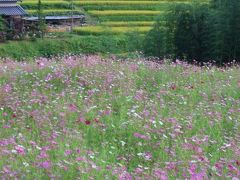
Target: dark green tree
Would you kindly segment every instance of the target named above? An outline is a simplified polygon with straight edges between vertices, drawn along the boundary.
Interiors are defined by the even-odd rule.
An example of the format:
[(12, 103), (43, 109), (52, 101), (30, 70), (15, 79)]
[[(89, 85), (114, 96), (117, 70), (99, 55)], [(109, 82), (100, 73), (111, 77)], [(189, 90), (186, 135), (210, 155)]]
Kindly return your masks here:
[(209, 53), (211, 57), (213, 57), (220, 62), (224, 63), (229, 61), (236, 60), (240, 61), (240, 1), (238, 0), (213, 0), (211, 4), (213, 8), (211, 17), (215, 17), (211, 19), (209, 17), (209, 25), (211, 26), (211, 30), (209, 39), (211, 39), (212, 44), (211, 42), (212, 49), (211, 53)]
[(162, 58), (166, 57), (167, 53), (166, 50), (166, 30), (163, 28), (162, 27), (159, 21), (154, 25), (154, 28), (148, 32), (147, 36), (146, 36), (144, 45), (143, 50), (144, 48), (144, 54), (146, 54), (148, 56), (155, 56), (161, 58)]
[(152, 31), (148, 33), (145, 44), (145, 55), (153, 55), (161, 57), (165, 57), (168, 56), (176, 58), (184, 59), (189, 61), (196, 60), (200, 62), (209, 61), (215, 61), (219, 64), (227, 63), (234, 60), (240, 62), (240, 0), (212, 0), (209, 6), (200, 3), (182, 4), (173, 4), (170, 8), (162, 23), (157, 22)]
[(149, 55), (149, 54), (161, 57), (165, 56), (183, 59), (194, 60), (192, 59), (198, 60), (203, 59), (204, 55), (204, 50), (206, 49), (204, 40), (206, 24), (206, 20), (208, 16), (208, 8), (206, 5), (194, 4), (173, 4), (170, 8), (162, 23), (156, 23), (152, 31), (149, 32), (146, 39), (145, 54)]
[(206, 22), (209, 16), (208, 6), (197, 3), (191, 4), (179, 4), (172, 6), (166, 18), (166, 23), (167, 21), (166, 27), (169, 35), (167, 36), (169, 48), (173, 49), (173, 54), (175, 58), (186, 59), (190, 61), (193, 60), (203, 61), (205, 58), (205, 52), (207, 48), (207, 43), (205, 40), (207, 33), (208, 26)]

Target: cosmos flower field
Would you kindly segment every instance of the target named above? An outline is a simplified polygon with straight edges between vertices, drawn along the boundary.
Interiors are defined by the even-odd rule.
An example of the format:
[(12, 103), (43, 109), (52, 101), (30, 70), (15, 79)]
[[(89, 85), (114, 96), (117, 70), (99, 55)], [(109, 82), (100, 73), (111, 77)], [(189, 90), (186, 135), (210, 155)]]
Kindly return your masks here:
[(210, 65), (202, 67), (188, 64), (178, 61), (176, 63), (147, 61), (143, 59), (121, 60), (114, 57), (105, 59), (99, 56), (65, 56), (48, 59), (40, 58), (33, 62), (27, 62), (1, 61), (0, 66), (0, 179), (114, 179), (125, 180), (158, 179), (162, 180), (173, 179), (189, 179), (193, 180), (214, 179), (227, 179), (238, 180), (240, 176), (240, 70), (239, 66), (219, 68)]

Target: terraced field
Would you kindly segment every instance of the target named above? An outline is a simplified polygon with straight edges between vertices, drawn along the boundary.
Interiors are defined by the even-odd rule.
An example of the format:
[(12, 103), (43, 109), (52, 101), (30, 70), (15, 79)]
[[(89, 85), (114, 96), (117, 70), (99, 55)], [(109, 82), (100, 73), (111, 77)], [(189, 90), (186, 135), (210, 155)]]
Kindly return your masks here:
[[(144, 33), (149, 31), (154, 23), (157, 17), (161, 17), (171, 3), (190, 3), (190, 0), (80, 0), (69, 1), (59, 0), (43, 0), (42, 3), (45, 15), (67, 15), (71, 14), (72, 3), (73, 1), (74, 14), (83, 14), (83, 13), (87, 15), (87, 21), (88, 25), (83, 27), (75, 27), (74, 32), (80, 35), (93, 35), (110, 34), (114, 34), (125, 33), (133, 31), (137, 31), (140, 33)], [(25, 0), (22, 4), (25, 9), (26, 9), (30, 15), (36, 15), (37, 2), (32, 0)], [(208, 2), (206, 0), (200, 2)]]

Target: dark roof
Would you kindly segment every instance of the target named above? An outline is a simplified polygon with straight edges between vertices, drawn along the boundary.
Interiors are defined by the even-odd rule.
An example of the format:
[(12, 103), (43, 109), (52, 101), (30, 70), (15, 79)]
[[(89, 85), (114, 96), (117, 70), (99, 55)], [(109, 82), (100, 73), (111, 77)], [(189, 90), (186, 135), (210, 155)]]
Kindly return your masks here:
[(22, 0), (0, 0), (0, 4), (2, 2), (17, 2)]
[[(79, 19), (84, 17), (84, 15), (76, 15), (72, 16), (47, 16), (46, 15), (45, 20), (68, 20), (73, 18), (74, 19)], [(32, 16), (34, 17), (27, 17), (23, 18), (24, 20), (31, 21), (38, 21), (38, 17)]]
[(0, 15), (11, 16), (25, 15), (27, 14), (21, 6), (17, 5), (13, 6), (0, 6)]

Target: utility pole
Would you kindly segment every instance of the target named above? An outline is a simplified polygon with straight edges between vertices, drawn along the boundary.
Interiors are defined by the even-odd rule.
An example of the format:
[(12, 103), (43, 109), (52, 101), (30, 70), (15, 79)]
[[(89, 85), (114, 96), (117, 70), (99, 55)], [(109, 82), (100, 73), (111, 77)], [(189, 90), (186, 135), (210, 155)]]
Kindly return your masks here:
[(42, 7), (42, 3), (41, 0), (38, 0), (38, 7), (37, 11), (38, 17), (38, 31), (40, 31), (39, 34), (40, 32), (40, 37), (43, 38), (45, 33), (46, 28), (45, 19)]
[(73, 32), (73, 24), (74, 26), (73, 19), (73, 11), (74, 7), (73, 4), (73, 0), (71, 0), (71, 32)]

